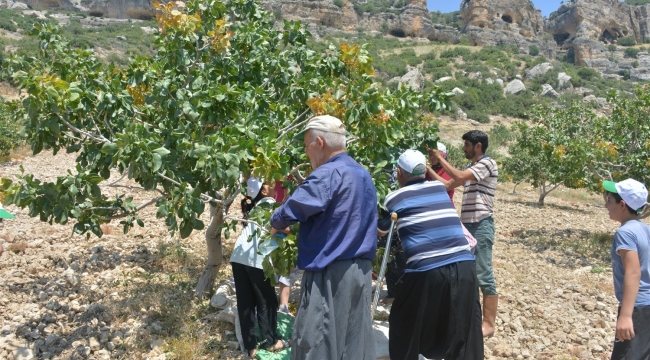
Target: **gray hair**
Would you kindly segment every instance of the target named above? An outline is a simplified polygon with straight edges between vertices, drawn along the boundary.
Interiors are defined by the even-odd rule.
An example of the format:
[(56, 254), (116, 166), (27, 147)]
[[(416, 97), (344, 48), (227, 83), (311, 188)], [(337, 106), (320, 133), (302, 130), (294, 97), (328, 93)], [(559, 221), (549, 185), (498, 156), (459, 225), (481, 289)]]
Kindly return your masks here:
[(321, 137), (326, 144), (333, 150), (346, 150), (346, 137), (344, 134), (340, 134), (332, 132), (328, 132), (320, 130), (314, 129), (310, 129), (311, 141), (314, 141), (316, 137)]
[(413, 170), (415, 172), (421, 172), (423, 173), (419, 175), (415, 175), (410, 172), (407, 171), (400, 166), (401, 167), (399, 167), (402, 173), (402, 175), (405, 181), (408, 182), (416, 180), (425, 179), (425, 177), (426, 165), (422, 164), (418, 164)]

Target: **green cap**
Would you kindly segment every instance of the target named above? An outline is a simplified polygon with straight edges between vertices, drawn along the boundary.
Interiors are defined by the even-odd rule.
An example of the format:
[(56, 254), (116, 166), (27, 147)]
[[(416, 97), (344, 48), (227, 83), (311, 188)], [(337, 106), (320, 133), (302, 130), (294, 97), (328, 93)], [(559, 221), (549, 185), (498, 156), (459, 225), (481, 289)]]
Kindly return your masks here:
[(1, 202), (0, 204), (0, 219), (13, 219), (16, 217), (10, 213), (3, 208)]
[(603, 181), (602, 185), (604, 189), (605, 190), (612, 193), (618, 193), (617, 189), (616, 188), (616, 183), (612, 181)]

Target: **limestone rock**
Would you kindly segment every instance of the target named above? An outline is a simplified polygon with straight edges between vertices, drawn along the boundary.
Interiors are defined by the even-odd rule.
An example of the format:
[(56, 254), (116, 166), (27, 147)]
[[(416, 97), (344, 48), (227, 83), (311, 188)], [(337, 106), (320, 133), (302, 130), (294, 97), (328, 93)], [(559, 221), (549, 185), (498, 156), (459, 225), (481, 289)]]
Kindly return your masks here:
[(456, 116), (458, 120), (466, 121), (468, 118), (467, 114), (461, 109), (458, 109)]
[(517, 94), (521, 92), (526, 91), (526, 88), (524, 84), (521, 80), (517, 79), (516, 79), (508, 83), (508, 84), (504, 89), (504, 93), (507, 94)]
[(549, 71), (553, 69), (552, 63), (546, 62), (537, 65), (527, 72), (527, 77), (528, 79), (532, 79), (538, 76), (543, 75)]
[(451, 80), (453, 80), (453, 78), (454, 77), (448, 76), (440, 78), (436, 80), (435, 79), (435, 83), (439, 83)]
[(451, 92), (454, 94), (459, 95), (466, 93), (461, 89), (457, 87), (455, 87)]
[(562, 89), (571, 85), (570, 80), (571, 82), (571, 76), (570, 76), (563, 72), (560, 72), (558, 75), (558, 89)]
[(15, 360), (29, 360), (34, 359), (36, 358), (34, 354), (33, 350), (30, 349), (25, 347), (19, 347), (13, 351), (13, 355)]
[(496, 81), (502, 88), (504, 85), (504, 80), (500, 79), (496, 79)]
[(541, 96), (547, 96), (557, 98), (561, 97), (560, 96), (560, 94), (556, 92), (550, 84), (544, 84), (543, 86), (542, 84), (542, 89)]
[(13, 2), (10, 6), (8, 6), (9, 9), (18, 10), (27, 10), (29, 9), (28, 5), (22, 2), (15, 1), (17, 2)]
[(424, 78), (420, 71), (416, 67), (400, 78), (400, 84), (407, 86), (409, 86), (412, 90), (416, 91), (420, 91), (424, 89)]

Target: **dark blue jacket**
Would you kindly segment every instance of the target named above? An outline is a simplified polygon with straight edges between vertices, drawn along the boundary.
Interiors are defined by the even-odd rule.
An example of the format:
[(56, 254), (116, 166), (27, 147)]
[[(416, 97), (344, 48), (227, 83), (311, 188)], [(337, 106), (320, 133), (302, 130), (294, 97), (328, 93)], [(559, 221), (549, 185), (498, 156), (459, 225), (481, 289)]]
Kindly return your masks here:
[(277, 229), (283, 229), (299, 221), (300, 227), (298, 237), (298, 269), (320, 272), (333, 261), (360, 258), (371, 260), (375, 258), (377, 235), (377, 205), (376, 190), (369, 173), (345, 152), (334, 156), (326, 163), (317, 168), (274, 213), (271, 219), (271, 225)]

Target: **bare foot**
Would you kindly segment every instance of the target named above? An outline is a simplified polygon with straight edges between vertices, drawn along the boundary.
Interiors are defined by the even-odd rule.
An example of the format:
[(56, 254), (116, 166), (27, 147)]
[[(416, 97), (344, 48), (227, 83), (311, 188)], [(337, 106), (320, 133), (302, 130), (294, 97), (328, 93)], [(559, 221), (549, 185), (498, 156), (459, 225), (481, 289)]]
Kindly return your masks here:
[(392, 304), (394, 300), (394, 298), (389, 298), (388, 297), (381, 299), (379, 302), (379, 303), (384, 304)]
[(483, 337), (487, 337), (488, 338), (493, 336), (495, 331), (495, 329), (493, 325), (492, 327), (489, 323), (483, 322), (482, 325), (482, 329)]
[(256, 354), (256, 349), (253, 349), (249, 351), (249, 356), (250, 358), (254, 358)]

